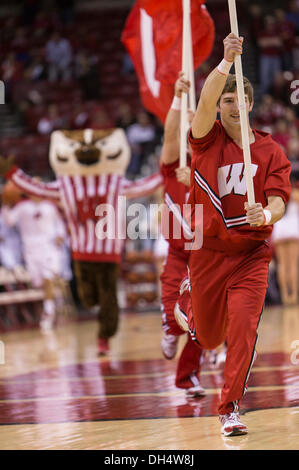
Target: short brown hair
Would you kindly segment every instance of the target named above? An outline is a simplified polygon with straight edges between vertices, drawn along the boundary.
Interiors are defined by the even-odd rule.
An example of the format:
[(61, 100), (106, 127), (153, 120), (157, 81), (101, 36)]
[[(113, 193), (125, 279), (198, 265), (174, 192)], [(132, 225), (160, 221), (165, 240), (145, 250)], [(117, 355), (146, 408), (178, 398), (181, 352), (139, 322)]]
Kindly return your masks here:
[[(219, 105), (220, 101), (222, 95), (226, 93), (233, 93), (236, 91), (237, 87), (236, 79), (236, 75), (232, 74), (229, 74), (227, 78), (226, 82), (220, 97), (219, 98), (217, 102), (217, 105)], [(254, 92), (253, 87), (250, 81), (245, 77), (243, 77), (244, 89), (245, 94), (248, 96), (249, 101), (250, 105), (253, 101), (254, 97)]]

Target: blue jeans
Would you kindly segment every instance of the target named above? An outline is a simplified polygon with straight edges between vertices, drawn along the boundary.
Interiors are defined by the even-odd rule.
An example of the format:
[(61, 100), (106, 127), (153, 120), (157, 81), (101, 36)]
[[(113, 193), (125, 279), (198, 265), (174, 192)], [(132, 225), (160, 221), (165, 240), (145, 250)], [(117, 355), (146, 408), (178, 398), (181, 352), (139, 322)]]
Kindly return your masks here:
[(276, 74), (281, 72), (282, 70), (281, 58), (276, 56), (260, 55), (260, 77), (261, 93), (267, 93), (273, 83)]

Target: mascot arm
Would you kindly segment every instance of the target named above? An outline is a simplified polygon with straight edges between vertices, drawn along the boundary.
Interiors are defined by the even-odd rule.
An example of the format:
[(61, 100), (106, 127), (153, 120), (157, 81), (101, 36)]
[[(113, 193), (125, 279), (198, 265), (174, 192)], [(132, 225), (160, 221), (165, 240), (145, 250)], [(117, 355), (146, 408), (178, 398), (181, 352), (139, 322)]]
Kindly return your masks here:
[(33, 178), (28, 175), (15, 165), (10, 171), (5, 174), (6, 178), (11, 180), (17, 187), (25, 193), (32, 196), (37, 196), (43, 198), (47, 198), (56, 200), (56, 201), (60, 199), (60, 185), (58, 180), (48, 183), (37, 181)]
[(159, 172), (148, 177), (141, 178), (135, 181), (131, 181), (124, 178), (121, 186), (120, 193), (128, 198), (136, 198), (143, 197), (149, 195), (153, 193), (162, 185), (163, 181), (162, 175)]

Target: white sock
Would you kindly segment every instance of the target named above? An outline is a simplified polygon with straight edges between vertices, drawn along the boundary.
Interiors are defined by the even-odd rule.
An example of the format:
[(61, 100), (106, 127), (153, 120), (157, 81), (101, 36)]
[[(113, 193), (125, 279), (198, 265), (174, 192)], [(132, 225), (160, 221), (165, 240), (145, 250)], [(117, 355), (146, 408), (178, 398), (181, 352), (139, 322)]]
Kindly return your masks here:
[(43, 303), (44, 311), (45, 314), (52, 316), (55, 314), (55, 304), (54, 300), (50, 299), (45, 299)]

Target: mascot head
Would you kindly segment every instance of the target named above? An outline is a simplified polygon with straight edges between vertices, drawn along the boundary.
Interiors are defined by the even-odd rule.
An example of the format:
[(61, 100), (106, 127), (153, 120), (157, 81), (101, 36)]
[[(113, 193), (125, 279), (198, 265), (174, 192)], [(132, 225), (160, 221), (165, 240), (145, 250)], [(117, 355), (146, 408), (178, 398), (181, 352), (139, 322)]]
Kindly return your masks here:
[(51, 136), (50, 149), (50, 164), (56, 175), (67, 175), (71, 176), (80, 175), (85, 176), (97, 174), (115, 174), (124, 175), (130, 160), (130, 149), (124, 130), (117, 128), (112, 129), (94, 130), (93, 129), (75, 130), (64, 130), (54, 131)]

